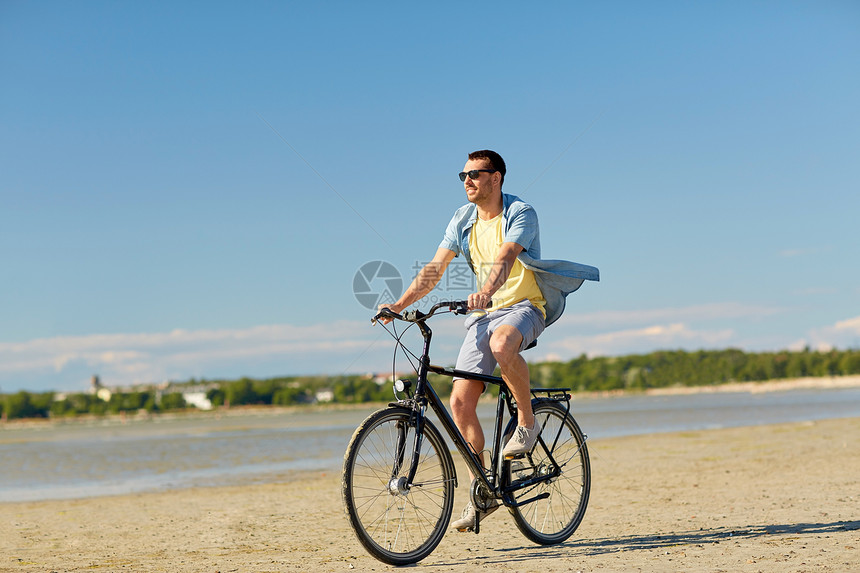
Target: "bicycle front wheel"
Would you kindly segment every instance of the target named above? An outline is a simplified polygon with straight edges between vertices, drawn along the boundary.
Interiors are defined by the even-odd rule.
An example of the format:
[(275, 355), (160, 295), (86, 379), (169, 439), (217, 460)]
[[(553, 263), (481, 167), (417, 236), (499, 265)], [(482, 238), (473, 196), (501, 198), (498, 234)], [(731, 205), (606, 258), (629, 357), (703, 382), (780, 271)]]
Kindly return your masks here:
[(407, 408), (391, 407), (372, 414), (356, 430), (345, 453), (342, 488), (343, 499), (350, 523), (360, 542), (370, 554), (381, 561), (393, 565), (403, 565), (418, 562), (434, 550), (443, 537), (452, 513), (455, 478), (453, 461), (445, 442), (434, 426), (425, 419), (416, 474), (411, 483), (407, 483), (416, 439), (414, 413)]
[[(580, 524), (584, 516), (590, 492), (590, 463), (584, 437), (573, 417), (557, 402), (534, 402), (533, 406), (536, 422), (542, 429), (539, 441), (531, 453), (520, 459), (505, 462), (503, 467), (508, 485), (515, 486), (537, 481), (513, 493), (514, 501), (527, 503), (509, 509), (519, 529), (529, 539), (536, 543), (546, 545), (561, 543), (571, 536)], [(542, 480), (538, 479), (551, 475), (560, 471), (558, 476)]]

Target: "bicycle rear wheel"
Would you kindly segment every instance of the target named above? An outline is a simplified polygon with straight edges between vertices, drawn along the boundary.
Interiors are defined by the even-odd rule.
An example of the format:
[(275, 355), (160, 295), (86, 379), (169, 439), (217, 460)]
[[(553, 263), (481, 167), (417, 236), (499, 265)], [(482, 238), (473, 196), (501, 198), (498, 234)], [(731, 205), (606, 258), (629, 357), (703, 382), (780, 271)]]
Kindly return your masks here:
[(550, 475), (559, 467), (561, 473), (556, 477), (513, 492), (514, 501), (521, 502), (541, 496), (541, 498), (517, 507), (509, 508), (520, 531), (528, 538), (538, 544), (549, 545), (563, 542), (577, 529), (584, 516), (590, 492), (590, 464), (584, 437), (572, 416), (558, 402), (535, 402), (533, 406), (536, 423), (542, 427), (541, 438), (532, 452), (523, 458), (505, 462), (503, 469), (508, 484), (515, 486), (540, 477)]
[(355, 431), (345, 454), (342, 487), (343, 499), (350, 523), (358, 539), (368, 552), (379, 560), (392, 565), (403, 565), (417, 562), (429, 555), (441, 541), (452, 514), (455, 479), (453, 461), (445, 442), (432, 424), (425, 420), (417, 470), (412, 484), (406, 484), (415, 443), (414, 413), (406, 408), (393, 407), (372, 413)]

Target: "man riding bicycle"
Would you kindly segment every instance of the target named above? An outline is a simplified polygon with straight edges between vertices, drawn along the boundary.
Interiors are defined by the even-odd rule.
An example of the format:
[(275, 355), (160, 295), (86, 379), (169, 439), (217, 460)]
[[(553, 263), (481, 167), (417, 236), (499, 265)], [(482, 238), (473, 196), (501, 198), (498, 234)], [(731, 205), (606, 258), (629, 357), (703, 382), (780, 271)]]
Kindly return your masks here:
[[(464, 169), (460, 174), (469, 203), (458, 209), (447, 226), (443, 239), (432, 261), (425, 265), (399, 300), (393, 304), (379, 305), (398, 313), (430, 293), (442, 277), (452, 259), (462, 253), (476, 275), (478, 291), (468, 296), (469, 309), (490, 309), (485, 315), (473, 315), (466, 320), (467, 333), (456, 363), (456, 370), (492, 374), (497, 364), (517, 404), (518, 427), (503, 449), (503, 457), (510, 459), (526, 454), (534, 447), (538, 434), (531, 405), (528, 365), (520, 353), (532, 344), (546, 327), (559, 318), (563, 311), (567, 294), (577, 290), (584, 280), (600, 280), (597, 268), (566, 261), (541, 260), (538, 219), (533, 208), (516, 196), (502, 193), (506, 167), (503, 158), (495, 151), (482, 150), (469, 153)], [(451, 410), (457, 427), (476, 452), (483, 452), (484, 434), (477, 415), (477, 403), (486, 387), (482, 381), (455, 378), (450, 400)], [(465, 532), (475, 527), (476, 509), (469, 503), (460, 519), (452, 523), (452, 528)], [(482, 517), (498, 509), (496, 504), (482, 513)]]

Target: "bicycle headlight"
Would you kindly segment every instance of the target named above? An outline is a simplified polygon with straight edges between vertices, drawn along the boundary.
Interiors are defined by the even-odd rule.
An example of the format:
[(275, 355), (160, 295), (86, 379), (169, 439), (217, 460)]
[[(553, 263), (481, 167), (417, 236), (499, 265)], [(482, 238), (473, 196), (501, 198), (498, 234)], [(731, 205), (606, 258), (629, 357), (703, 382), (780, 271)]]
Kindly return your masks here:
[(404, 379), (399, 379), (394, 382), (394, 386), (395, 390), (399, 392), (403, 392), (410, 388), (412, 384), (410, 380)]

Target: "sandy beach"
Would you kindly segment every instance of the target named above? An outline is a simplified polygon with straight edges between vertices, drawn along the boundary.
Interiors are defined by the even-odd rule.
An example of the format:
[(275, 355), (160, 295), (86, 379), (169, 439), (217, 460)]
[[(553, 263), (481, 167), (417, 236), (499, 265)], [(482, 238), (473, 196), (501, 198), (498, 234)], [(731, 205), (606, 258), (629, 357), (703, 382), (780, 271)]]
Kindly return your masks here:
[[(750, 571), (860, 571), (860, 418), (629, 437), (589, 441), (594, 483), (588, 511), (580, 529), (564, 545), (536, 547), (519, 533), (506, 511), (499, 511), (483, 523), (481, 535), (449, 532), (433, 554), (414, 568), (423, 571)], [(312, 474), (285, 483), (196, 489), (73, 500), (0, 504), (0, 571), (168, 571), (172, 572), (297, 571), (329, 572), (393, 570), (366, 554), (349, 529), (341, 504), (339, 474)], [(465, 503), (468, 493), (461, 483), (455, 504), (456, 514)]]

